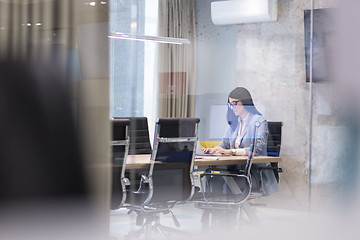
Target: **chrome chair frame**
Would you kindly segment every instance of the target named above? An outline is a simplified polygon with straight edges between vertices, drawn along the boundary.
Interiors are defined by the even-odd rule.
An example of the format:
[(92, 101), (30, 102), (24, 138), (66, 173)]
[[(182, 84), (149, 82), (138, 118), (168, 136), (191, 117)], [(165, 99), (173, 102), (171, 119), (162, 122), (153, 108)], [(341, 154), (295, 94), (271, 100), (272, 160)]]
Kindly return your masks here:
[(120, 180), (122, 194), (122, 198), (119, 204), (118, 208), (122, 207), (122, 206), (125, 202), (127, 195), (127, 189), (126, 187), (130, 185), (130, 183), (129, 179), (125, 177), (126, 163), (127, 158), (129, 150), (129, 127), (130, 123), (129, 120), (125, 119), (112, 119), (113, 124), (117, 122), (127, 124), (125, 127), (125, 140), (113, 140), (111, 141), (111, 145), (112, 147), (121, 146), (125, 146), (125, 148), (123, 160), (121, 167)]

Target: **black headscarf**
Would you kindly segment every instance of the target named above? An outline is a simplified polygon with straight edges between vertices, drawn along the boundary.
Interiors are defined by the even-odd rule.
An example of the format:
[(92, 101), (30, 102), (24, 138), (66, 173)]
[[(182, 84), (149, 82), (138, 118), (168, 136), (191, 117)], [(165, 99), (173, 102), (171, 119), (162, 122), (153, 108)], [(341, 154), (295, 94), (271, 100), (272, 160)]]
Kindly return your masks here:
[[(237, 87), (231, 91), (228, 97), (229, 98), (239, 99), (242, 103), (245, 109), (250, 113), (255, 114), (262, 115), (256, 108), (254, 104), (251, 96), (249, 91), (245, 88), (241, 87)], [(230, 107), (228, 107), (227, 114), (227, 121), (230, 126), (235, 128), (237, 126), (238, 122), (238, 116), (235, 115), (233, 111)]]

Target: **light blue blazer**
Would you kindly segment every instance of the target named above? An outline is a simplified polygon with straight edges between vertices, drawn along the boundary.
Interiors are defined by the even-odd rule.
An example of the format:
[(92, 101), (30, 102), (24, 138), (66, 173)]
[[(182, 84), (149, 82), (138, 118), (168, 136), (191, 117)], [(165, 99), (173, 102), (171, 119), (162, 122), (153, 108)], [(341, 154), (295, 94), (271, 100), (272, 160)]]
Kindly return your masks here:
[[(255, 143), (255, 155), (267, 155), (267, 148), (268, 128), (266, 119), (262, 115), (249, 113), (248, 117), (245, 123), (241, 136), (240, 147), (245, 148), (246, 153), (249, 153), (250, 149), (250, 145), (252, 144), (254, 137), (256, 138)], [(258, 187), (261, 183), (261, 178), (262, 178), (263, 189), (266, 195), (270, 195), (274, 193), (278, 192), (278, 184), (274, 175), (273, 170), (264, 170), (261, 177), (257, 169), (260, 167), (270, 166), (270, 163), (257, 163), (252, 165), (251, 171), (252, 183), (253, 187)], [(229, 126), (222, 141), (219, 146), (226, 149), (235, 149), (235, 141), (237, 137), (240, 125), (238, 121), (236, 126)], [(236, 168), (240, 169), (244, 167), (243, 165), (238, 165)]]

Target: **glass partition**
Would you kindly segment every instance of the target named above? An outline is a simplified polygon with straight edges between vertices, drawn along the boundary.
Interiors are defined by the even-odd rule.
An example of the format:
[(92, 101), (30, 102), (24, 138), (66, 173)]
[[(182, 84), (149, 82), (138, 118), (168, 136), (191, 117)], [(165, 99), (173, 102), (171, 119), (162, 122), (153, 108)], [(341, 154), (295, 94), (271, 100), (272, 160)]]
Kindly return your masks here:
[[(343, 165), (338, 161), (343, 155), (344, 144), (338, 144), (338, 139), (347, 139), (344, 135), (348, 130), (346, 125), (338, 118), (341, 114), (338, 87), (335, 75), (336, 68), (334, 56), (337, 37), (337, 4), (333, 1), (285, 1), (276, 1), (277, 19), (272, 21), (247, 22), (246, 18), (240, 22), (229, 24), (215, 24), (211, 0), (193, 1), (194, 15), (195, 35), (190, 45), (195, 54), (195, 77), (190, 79), (195, 86), (187, 95), (188, 107), (195, 109), (182, 117), (199, 117), (201, 121), (199, 127), (199, 141), (204, 144), (217, 144), (222, 140), (229, 125), (227, 117), (229, 94), (235, 87), (243, 87), (249, 90), (256, 108), (268, 122), (283, 122), (280, 155), (282, 159), (280, 165), (283, 170), (280, 176), (279, 192), (266, 198), (256, 199), (257, 203), (265, 203), (269, 207), (305, 212), (329, 209), (338, 200), (332, 197), (341, 177), (338, 170)], [(138, 75), (139, 79), (150, 84), (147, 88), (140, 84), (135, 89), (140, 93), (128, 92), (123, 95), (114, 90), (112, 99), (119, 99), (124, 105), (131, 106), (137, 102), (147, 110), (146, 103), (152, 102), (151, 111), (126, 112), (127, 115), (148, 116), (150, 129), (157, 117), (161, 117), (160, 103), (157, 98), (161, 95), (161, 72), (158, 65), (149, 65), (149, 69), (154, 69), (149, 75), (153, 76), (152, 80), (146, 80), (144, 76)], [(164, 35), (160, 34), (167, 21), (171, 23), (183, 6), (171, 7), (172, 15), (168, 18), (161, 18), (162, 14), (172, 6), (169, 2), (175, 3), (179, 1), (163, 1), (169, 3), (159, 7), (158, 12), (157, 36), (177, 37), (173, 35)], [(111, 40), (126, 48), (142, 53), (145, 44), (127, 40)], [(132, 69), (139, 75), (147, 67), (138, 64), (126, 58), (127, 64), (116, 64), (117, 68)], [(163, 46), (170, 48), (170, 44), (157, 43), (151, 42), (154, 62), (163, 60), (159, 51)], [(119, 81), (128, 81), (135, 85), (134, 77), (122, 78), (118, 77)], [(128, 104), (122, 98), (129, 95), (135, 99)], [(169, 88), (173, 90), (180, 87), (176, 84), (170, 84)], [(113, 117), (121, 113), (117, 112), (114, 100)], [(119, 59), (118, 54), (113, 54), (113, 64)], [(118, 81), (115, 76), (112, 84), (115, 90)], [(324, 199), (333, 199), (332, 203), (323, 204)], [(115, 6), (111, 13), (115, 16), (121, 12), (115, 12)], [(171, 63), (171, 55), (177, 52), (169, 52), (168, 58)], [(182, 63), (174, 61), (175, 66), (181, 66)], [(172, 79), (182, 79), (181, 74)], [(146, 7), (133, 2), (139, 8)], [(137, 55), (136, 60), (143, 59)], [(187, 82), (186, 88), (191, 89)], [(130, 107), (131, 111), (138, 108)], [(141, 35), (146, 33), (137, 31)], [(121, 15), (126, 18), (126, 14)]]
[[(254, 165), (252, 182), (260, 188), (265, 184), (271, 192), (261, 192), (243, 205), (224, 212), (212, 213), (210, 233), (221, 233), (225, 229), (238, 234), (254, 221), (243, 213), (255, 208), (255, 214), (264, 225), (271, 226), (278, 223), (300, 235), (298, 222), (307, 223), (308, 217), (325, 219), (329, 216), (358, 216), (359, 126), (358, 61), (360, 36), (358, 29), (360, 5), (353, 0), (256, 0), (35, 0), (0, 0), (0, 47), (2, 98), (0, 102), (3, 143), (0, 147), (0, 157), (6, 165), (3, 170), (4, 195), (5, 203), (12, 202), (10, 195), (16, 193), (30, 198), (41, 192), (22, 183), (40, 185), (49, 191), (73, 189), (77, 181), (83, 188), (80, 195), (91, 202), (91, 216), (86, 226), (102, 236), (110, 234), (122, 239), (126, 232), (135, 229), (135, 216), (126, 214), (123, 208), (109, 214), (111, 175), (111, 132), (109, 118), (144, 117), (142, 133), (153, 139), (156, 118), (200, 118), (198, 137), (202, 148), (213, 149), (220, 145), (225, 154), (246, 158), (250, 147), (242, 138), (253, 130), (248, 126), (263, 127), (261, 134), (256, 135), (257, 157), (269, 157), (269, 145), (281, 154), (275, 157), (277, 164)], [(202, 219), (207, 213), (189, 201), (172, 209), (185, 230), (202, 235)], [(61, 165), (69, 168), (65, 172), (80, 169), (81, 179), (72, 181), (55, 171), (61, 169)], [(282, 123), (280, 141), (268, 138), (268, 132), (273, 123)], [(56, 134), (49, 139), (39, 134), (26, 124), (34, 124), (49, 134), (55, 125), (53, 119), (57, 119)], [(55, 152), (68, 150), (75, 146), (80, 156), (76, 158), (81, 164)], [(204, 171), (212, 171), (211, 166), (198, 163), (194, 165), (199, 178)], [(8, 63), (19, 65), (13, 75), (30, 73), (20, 77), (8, 77)], [(230, 190), (223, 179), (214, 183), (222, 194)], [(225, 164), (220, 170), (241, 170), (241, 164)], [(65, 181), (67, 188), (59, 188), (45, 178)], [(61, 138), (62, 133), (70, 126), (75, 136)], [(140, 181), (147, 172), (130, 171)], [(0, 217), (0, 229), (4, 229), (7, 218)], [(313, 225), (332, 233), (330, 226)], [(201, 185), (198, 181), (195, 193), (201, 193)], [(167, 217), (164, 221), (173, 225), (173, 217)], [(42, 158), (49, 152), (58, 156)], [(243, 89), (232, 91), (238, 87), (246, 88), (252, 97)], [(34, 100), (38, 105), (38, 110), (31, 104)], [(26, 146), (22, 152), (16, 146)], [(68, 111), (63, 113), (62, 102)], [(19, 90), (7, 90), (9, 86)], [(274, 169), (261, 169), (270, 166)], [(12, 84), (19, 80), (21, 84)]]

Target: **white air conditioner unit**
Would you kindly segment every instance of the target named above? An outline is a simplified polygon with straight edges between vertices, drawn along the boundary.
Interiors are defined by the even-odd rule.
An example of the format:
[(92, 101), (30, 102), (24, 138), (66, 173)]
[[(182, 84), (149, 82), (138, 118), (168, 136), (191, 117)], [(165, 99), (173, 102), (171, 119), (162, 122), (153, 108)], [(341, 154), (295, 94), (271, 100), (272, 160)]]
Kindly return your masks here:
[(277, 0), (233, 0), (229, 1), (217, 1), (211, 3), (211, 18), (215, 25), (235, 24), (260, 22), (273, 21), (277, 21)]

